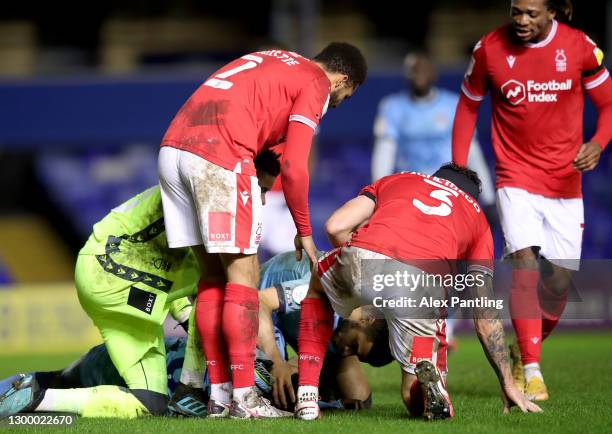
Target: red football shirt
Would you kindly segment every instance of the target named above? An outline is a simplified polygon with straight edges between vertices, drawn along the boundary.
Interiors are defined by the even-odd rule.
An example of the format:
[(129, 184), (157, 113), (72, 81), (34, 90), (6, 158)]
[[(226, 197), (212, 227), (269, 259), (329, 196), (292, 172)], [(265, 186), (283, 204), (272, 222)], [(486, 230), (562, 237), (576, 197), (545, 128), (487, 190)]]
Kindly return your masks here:
[[(308, 179), (307, 162), (313, 134), (327, 109), (331, 88), (331, 84), (324, 71), (313, 62), (295, 53), (279, 50), (268, 50), (245, 55), (221, 68), (205, 81), (186, 102), (172, 121), (162, 141), (162, 146), (169, 146), (192, 152), (215, 164), (238, 173), (256, 175), (253, 161), (260, 152), (285, 142), (286, 156), (292, 156), (283, 160), (283, 189), (299, 234), (303, 236), (311, 234), (308, 206)], [(294, 134), (288, 133), (289, 124), (293, 121), (303, 125), (300, 129), (293, 127)], [(289, 170), (293, 175), (286, 175)]]
[(496, 160), (497, 187), (515, 187), (548, 197), (565, 198), (581, 197), (581, 174), (571, 166), (583, 141), (582, 121), (584, 102), (584, 91), (600, 86), (608, 79), (609, 73), (602, 64), (603, 54), (583, 32), (553, 20), (551, 31), (545, 40), (534, 44), (521, 44), (512, 39), (512, 30), (510, 26), (504, 26), (483, 37), (474, 48), (473, 56), (462, 86), (462, 92), (470, 99), (481, 102), (488, 89), (491, 93), (493, 110), (492, 125), (492, 139)]
[(315, 130), (327, 108), (331, 84), (322, 69), (309, 60), (295, 53), (278, 50), (271, 50), (248, 54), (229, 63), (211, 75), (189, 98), (172, 121), (162, 141), (162, 146), (170, 146), (192, 152), (228, 170), (234, 170), (238, 163), (243, 163), (242, 173), (255, 174), (252, 163), (256, 155), (263, 150), (285, 141), (289, 121), (301, 122)]
[(377, 252), (403, 262), (411, 262), (419, 266), (418, 260), (431, 260), (442, 261), (463, 260), (472, 261), (472, 266), (486, 272), (492, 272), (493, 242), (489, 226), (484, 214), (476, 201), (450, 181), (414, 172), (386, 176), (364, 188), (360, 194), (368, 196), (376, 202), (375, 209), (367, 224), (353, 233), (350, 245)]

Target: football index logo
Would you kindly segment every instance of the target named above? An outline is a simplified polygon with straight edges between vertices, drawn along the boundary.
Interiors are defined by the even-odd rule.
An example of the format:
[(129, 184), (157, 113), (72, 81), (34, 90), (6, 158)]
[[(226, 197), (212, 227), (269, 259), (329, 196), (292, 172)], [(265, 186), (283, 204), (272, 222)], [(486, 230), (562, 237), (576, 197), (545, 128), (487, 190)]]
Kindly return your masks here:
[(510, 80), (503, 84), (501, 88), (502, 92), (510, 104), (517, 105), (523, 101), (526, 97), (526, 90), (524, 84), (521, 83), (515, 80)]
[(560, 82), (553, 80), (546, 82), (538, 82), (534, 80), (528, 80), (526, 85), (514, 79), (508, 81), (501, 86), (501, 92), (509, 103), (516, 106), (526, 99), (531, 103), (546, 103), (557, 102), (560, 94), (565, 91), (571, 91), (573, 86), (572, 79), (568, 79), (564, 81)]

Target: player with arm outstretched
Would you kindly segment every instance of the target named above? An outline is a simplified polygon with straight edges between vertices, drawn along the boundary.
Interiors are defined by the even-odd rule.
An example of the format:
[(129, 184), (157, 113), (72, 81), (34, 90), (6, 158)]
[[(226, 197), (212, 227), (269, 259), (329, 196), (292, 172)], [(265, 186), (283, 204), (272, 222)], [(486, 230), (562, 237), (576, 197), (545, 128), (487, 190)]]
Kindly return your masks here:
[[(443, 271), (452, 272), (451, 260), (468, 260), (468, 271), (492, 275), (493, 243), (488, 224), (477, 202), (481, 182), (473, 171), (448, 164), (439, 169), (433, 176), (416, 173), (407, 173), (388, 176), (363, 189), (360, 195), (336, 210), (325, 225), (331, 242), (338, 247), (318, 262), (318, 273), (313, 275), (307, 296), (302, 303), (299, 343), (299, 384), (296, 417), (306, 420), (318, 418), (318, 377), (332, 329), (333, 310), (342, 315), (363, 304), (379, 304), (389, 327), (389, 344), (394, 358), (400, 363), (402, 376), (401, 389), (404, 403), (413, 414), (421, 414), (428, 418), (452, 418), (453, 410), (445, 385), (446, 358), (444, 336), (444, 315), (435, 309), (397, 309), (393, 303), (411, 293), (420, 297), (430, 295), (445, 298), (443, 288), (431, 287), (421, 283), (412, 292), (398, 284), (392, 285), (384, 292), (371, 285), (378, 276), (391, 277), (397, 273), (422, 277)], [(515, 404), (525, 411), (542, 411), (534, 404), (529, 402), (513, 384), (504, 342), (503, 328), (499, 320), (477, 319), (484, 350), (496, 370), (504, 395), (504, 410)]]
[[(474, 48), (470, 65), (466, 73), (453, 127), (453, 161), (465, 165), (479, 105), (489, 91), (492, 103), (492, 142), (496, 160), (498, 210), (505, 241), (504, 255), (512, 262), (511, 313), (517, 341), (513, 347), (514, 373), (516, 383), (533, 400), (547, 400), (549, 395), (539, 366), (542, 341), (551, 334), (563, 312), (570, 288), (572, 272), (579, 268), (584, 227), (584, 214), (581, 187), (582, 173), (594, 169), (612, 136), (612, 81), (603, 61), (603, 53), (586, 34), (568, 25), (572, 14), (572, 2), (568, 0), (511, 0), (511, 24), (499, 28), (481, 38)], [(596, 133), (584, 144), (582, 124), (585, 94), (589, 95), (599, 111)]]
[(220, 404), (209, 410), (209, 417), (256, 418), (277, 416), (275, 409), (268, 406), (254, 394), (253, 367), (256, 347), (258, 302), (257, 291), (259, 268), (256, 253), (262, 235), (261, 208), (253, 161), (261, 152), (284, 142), (281, 176), (283, 191), (297, 229), (296, 243), (297, 255), (302, 255), (302, 248), (313, 263), (316, 259), (308, 208), (308, 156), (314, 131), (329, 107), (335, 107), (353, 94), (366, 78), (367, 64), (359, 49), (346, 43), (331, 43), (311, 60), (291, 51), (267, 50), (248, 54), (224, 66), (207, 79), (184, 104), (171, 123), (162, 141), (159, 156), (159, 174), (169, 245), (173, 248), (192, 247), (202, 270), (197, 307), (199, 315), (198, 327), (210, 372), (212, 402)]

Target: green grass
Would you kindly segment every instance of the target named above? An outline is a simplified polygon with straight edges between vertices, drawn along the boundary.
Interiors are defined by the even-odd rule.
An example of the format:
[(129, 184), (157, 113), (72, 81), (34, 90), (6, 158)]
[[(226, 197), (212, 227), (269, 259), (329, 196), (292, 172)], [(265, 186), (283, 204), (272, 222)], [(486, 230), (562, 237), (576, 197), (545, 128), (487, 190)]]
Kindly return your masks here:
[[(394, 365), (381, 369), (368, 370), (373, 391), (374, 409), (356, 414), (348, 412), (324, 415), (323, 420), (310, 423), (291, 420), (259, 421), (197, 420), (154, 418), (127, 421), (102, 419), (96, 420), (78, 419), (74, 427), (79, 431), (100, 432), (165, 433), (169, 432), (240, 433), (350, 433), (369, 434), (406, 432), (425, 433), (529, 433), (610, 432), (612, 424), (612, 333), (558, 333), (545, 343), (543, 350), (543, 370), (551, 396), (550, 400), (541, 404), (545, 413), (521, 415), (515, 408), (511, 415), (503, 415), (497, 382), (475, 338), (467, 336), (460, 339), (459, 351), (449, 358), (449, 387), (455, 408), (455, 418), (450, 421), (428, 423), (406, 417), (399, 393), (399, 367)], [(0, 379), (17, 371), (45, 368), (58, 368), (74, 360), (76, 355), (48, 357), (0, 357)], [(59, 431), (53, 428), (44, 427), (27, 431)]]

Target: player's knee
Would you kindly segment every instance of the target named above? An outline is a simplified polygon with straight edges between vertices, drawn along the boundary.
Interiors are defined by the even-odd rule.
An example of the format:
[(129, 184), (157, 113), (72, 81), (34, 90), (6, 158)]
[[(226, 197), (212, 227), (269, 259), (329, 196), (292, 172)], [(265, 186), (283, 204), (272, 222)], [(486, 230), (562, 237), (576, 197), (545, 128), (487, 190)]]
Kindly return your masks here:
[(546, 290), (558, 296), (566, 294), (572, 284), (572, 276), (571, 271), (555, 265), (543, 258), (541, 262), (541, 273), (543, 282)]
[(257, 287), (259, 279), (259, 265), (256, 255), (221, 254), (222, 260), (226, 269), (227, 279), (230, 282), (239, 284), (254, 288)]
[(134, 390), (130, 390), (133, 394), (142, 404), (148, 411), (150, 414), (158, 416), (164, 414), (166, 410), (168, 402), (168, 398), (167, 395), (156, 392), (149, 390), (139, 389)]
[(512, 264), (514, 268), (529, 269), (538, 269), (537, 252), (534, 247), (527, 247), (529, 248), (522, 249), (512, 253), (509, 255), (512, 260)]

